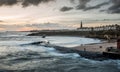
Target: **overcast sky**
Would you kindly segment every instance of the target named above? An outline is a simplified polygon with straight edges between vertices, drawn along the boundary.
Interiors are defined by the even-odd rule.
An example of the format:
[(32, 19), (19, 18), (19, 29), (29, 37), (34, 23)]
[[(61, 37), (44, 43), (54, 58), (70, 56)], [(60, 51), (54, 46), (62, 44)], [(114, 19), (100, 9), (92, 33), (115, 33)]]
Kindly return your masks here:
[[(0, 30), (23, 30), (40, 29), (64, 29), (69, 28), (73, 29), (78, 27), (80, 23), (80, 21), (83, 21), (84, 26), (97, 26), (109, 24), (120, 24), (120, 0), (0, 0)], [(49, 23), (51, 24), (48, 24)]]

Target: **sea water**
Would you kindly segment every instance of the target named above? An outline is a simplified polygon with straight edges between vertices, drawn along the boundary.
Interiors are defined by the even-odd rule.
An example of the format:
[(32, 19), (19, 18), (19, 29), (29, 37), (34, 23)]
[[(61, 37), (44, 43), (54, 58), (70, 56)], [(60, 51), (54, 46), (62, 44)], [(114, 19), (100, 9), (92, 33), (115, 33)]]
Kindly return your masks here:
[(48, 47), (37, 45), (30, 45), (30, 43), (47, 40), (48, 41), (52, 44), (60, 46), (69, 47), (80, 46), (78, 45), (85, 44), (96, 43), (100, 43), (101, 41), (97, 39), (86, 38), (82, 37), (78, 37), (60, 36), (48, 36), (45, 38), (40, 37), (42, 36), (25, 36), (29, 33), (27, 32), (0, 32), (0, 72), (120, 72), (120, 60), (110, 60), (112, 59), (102, 61), (98, 61), (92, 60), (82, 57), (76, 53), (61, 53), (52, 47)]

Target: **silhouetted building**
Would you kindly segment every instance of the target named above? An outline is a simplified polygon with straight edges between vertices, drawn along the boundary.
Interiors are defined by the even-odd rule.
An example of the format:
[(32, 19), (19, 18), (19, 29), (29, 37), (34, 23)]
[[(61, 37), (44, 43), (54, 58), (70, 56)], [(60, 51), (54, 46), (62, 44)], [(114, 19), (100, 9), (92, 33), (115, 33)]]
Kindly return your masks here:
[(81, 20), (80, 28), (83, 28), (83, 24)]
[(80, 27), (76, 29), (78, 30), (81, 29), (83, 29), (83, 24), (81, 20), (80, 25)]

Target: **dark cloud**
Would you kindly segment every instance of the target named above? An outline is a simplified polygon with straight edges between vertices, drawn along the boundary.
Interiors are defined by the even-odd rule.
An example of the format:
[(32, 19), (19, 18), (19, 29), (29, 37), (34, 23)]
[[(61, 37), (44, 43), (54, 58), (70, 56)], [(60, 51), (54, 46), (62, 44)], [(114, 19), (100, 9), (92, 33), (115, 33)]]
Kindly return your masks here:
[(89, 6), (88, 8), (87, 4), (91, 1), (96, 1), (94, 0), (70, 0), (70, 2), (75, 4), (75, 1), (78, 1), (78, 5), (77, 5), (74, 7), (65, 7), (61, 8), (62, 10), (59, 11), (62, 11), (63, 10), (63, 13), (65, 11), (69, 11), (73, 9), (74, 8), (77, 10), (81, 10), (86, 11), (90, 10), (99, 9), (103, 6), (107, 5), (112, 4), (109, 8), (108, 6), (108, 9), (104, 10), (100, 10), (100, 12), (103, 12), (112, 13), (110, 14), (115, 13), (120, 13), (120, 0), (109, 0), (108, 2), (104, 2), (100, 4), (98, 4), (94, 6)]
[(106, 2), (99, 4), (98, 4), (95, 6), (93, 6), (87, 7), (87, 3), (88, 3), (93, 0), (77, 0), (79, 1), (79, 5), (77, 6), (76, 7), (77, 10), (81, 10), (88, 11), (86, 10), (98, 9), (102, 7), (100, 6), (108, 5), (109, 3), (110, 2)]
[(104, 11), (104, 12), (107, 11), (107, 13), (112, 13), (110, 14), (115, 13), (120, 13), (120, 0), (110, 0), (107, 2), (102, 3), (95, 6), (87, 7), (87, 3), (93, 0), (79, 0), (79, 5), (77, 6), (76, 7), (77, 10), (81, 10), (85, 11), (89, 10), (98, 9), (105, 5), (112, 4), (112, 6), (110, 6), (107, 10), (99, 10), (103, 12)]
[(71, 3), (75, 4), (75, 0), (70, 0)]
[(88, 7), (84, 8), (84, 11), (95, 9), (98, 9), (105, 5), (108, 5), (109, 3), (110, 2), (106, 2), (99, 4), (95, 6)]
[(90, 0), (77, 0), (79, 1), (79, 5), (75, 7), (77, 8), (75, 9), (85, 9), (88, 2), (92, 1)]
[(46, 3), (51, 1), (55, 1), (53, 0), (0, 0), (0, 6), (10, 6), (18, 4), (20, 4), (24, 7), (30, 6), (31, 5), (35, 5), (36, 6), (40, 4), (41, 3)]
[(69, 7), (65, 6), (61, 8), (60, 11), (65, 12), (65, 11), (69, 11), (73, 9), (73, 7)]
[[(88, 6), (86, 6), (88, 2), (92, 1), (90, 0), (78, 0), (78, 4), (75, 8), (78, 10), (84, 9), (83, 10)], [(74, 7), (70, 7), (64, 6), (66, 7), (63, 7), (59, 10), (63, 12), (72, 10)], [(75, 4), (75, 0), (70, 0), (71, 3)]]
[[(92, 0), (78, 0), (79, 4), (75, 7), (77, 10), (81, 9), (85, 9), (88, 2)], [(72, 10), (74, 7), (69, 7), (65, 6), (61, 8), (61, 9), (59, 10), (63, 12)], [(75, 0), (70, 0), (71, 3), (75, 3)]]
[(120, 0), (110, 0), (110, 1), (113, 5), (109, 8), (108, 8), (107, 12), (110, 13), (120, 13)]
[(18, 3), (18, 1), (16, 0), (0, 0), (0, 6), (4, 6), (8, 5), (11, 6)]
[[(83, 10), (84, 11), (96, 9), (102, 8), (100, 7), (108, 4), (109, 4), (109, 2), (105, 2), (97, 5), (95, 6), (93, 6), (87, 7), (87, 3), (88, 3), (92, 0), (78, 0), (79, 4), (75, 7), (77, 11), (78, 10)], [(72, 9), (74, 8), (72, 7), (64, 7), (60, 9), (62, 9), (63, 9), (63, 11), (63, 13), (65, 9), (65, 11), (73, 10)], [(71, 3), (75, 3), (75, 0), (70, 0)], [(60, 10), (60, 11), (61, 11), (62, 10)]]
[(52, 0), (23, 0), (22, 4), (24, 8), (25, 7), (32, 5), (36, 5), (36, 6), (40, 4), (41, 3), (46, 3), (50, 1), (54, 1)]

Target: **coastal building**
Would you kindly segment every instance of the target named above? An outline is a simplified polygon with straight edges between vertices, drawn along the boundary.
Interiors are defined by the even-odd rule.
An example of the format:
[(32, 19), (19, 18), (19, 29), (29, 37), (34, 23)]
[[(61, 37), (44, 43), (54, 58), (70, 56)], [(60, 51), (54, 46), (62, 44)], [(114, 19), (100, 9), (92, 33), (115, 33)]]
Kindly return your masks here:
[(83, 28), (83, 25), (81, 20), (80, 28)]
[(78, 30), (83, 29), (83, 24), (81, 20), (80, 25), (80, 27), (76, 29)]
[(82, 20), (79, 28), (76, 29), (79, 31), (97, 31), (110, 30), (120, 30), (120, 25), (116, 24), (112, 25), (101, 26), (97, 27), (83, 27), (83, 25)]

